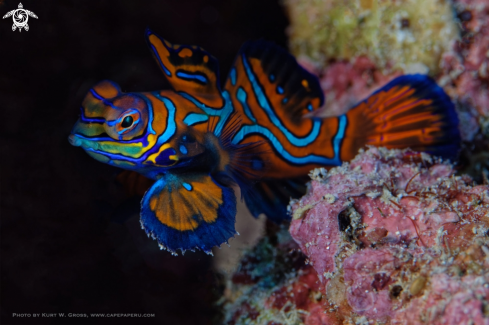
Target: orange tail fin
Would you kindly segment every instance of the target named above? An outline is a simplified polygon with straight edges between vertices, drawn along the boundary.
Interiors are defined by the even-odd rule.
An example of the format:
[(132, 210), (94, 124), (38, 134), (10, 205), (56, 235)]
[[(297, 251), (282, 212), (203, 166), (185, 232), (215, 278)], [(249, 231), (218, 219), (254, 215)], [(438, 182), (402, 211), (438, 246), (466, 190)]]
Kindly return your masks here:
[(349, 111), (346, 115), (348, 122), (341, 149), (341, 159), (348, 162), (357, 154), (358, 150), (366, 145), (383, 146), (389, 148), (410, 148), (417, 151), (422, 151), (439, 156), (453, 159), (457, 156), (460, 146), (461, 139), (458, 127), (458, 118), (453, 104), (442, 88), (437, 85), (435, 81), (425, 75), (404, 75), (393, 80)]

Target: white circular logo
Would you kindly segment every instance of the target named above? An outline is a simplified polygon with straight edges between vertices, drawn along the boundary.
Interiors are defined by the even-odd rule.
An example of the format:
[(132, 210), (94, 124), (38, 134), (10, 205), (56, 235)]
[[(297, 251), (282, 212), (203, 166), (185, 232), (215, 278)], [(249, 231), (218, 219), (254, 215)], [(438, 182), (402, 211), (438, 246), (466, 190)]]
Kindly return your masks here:
[(29, 29), (29, 27), (27, 23), (28, 22), (28, 18), (29, 16), (37, 19), (38, 17), (31, 11), (23, 9), (23, 6), (20, 2), (17, 9), (9, 12), (3, 16), (3, 19), (7, 18), (11, 16), (13, 17), (13, 22), (12, 29), (14, 32), (17, 28), (18, 29), (20, 33), (23, 27), (27, 32)]

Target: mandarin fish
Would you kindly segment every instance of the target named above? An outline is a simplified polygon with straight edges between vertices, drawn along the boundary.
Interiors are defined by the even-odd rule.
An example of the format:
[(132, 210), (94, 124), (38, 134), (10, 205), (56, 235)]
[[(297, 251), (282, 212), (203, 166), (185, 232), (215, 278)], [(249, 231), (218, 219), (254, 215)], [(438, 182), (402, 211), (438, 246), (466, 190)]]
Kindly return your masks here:
[(273, 221), (289, 220), (286, 207), (290, 199), (303, 196), (308, 173), (312, 168), (338, 165), (350, 160), (366, 145), (381, 146), (389, 148), (409, 148), (447, 158), (455, 158), (461, 142), (456, 112), (450, 99), (434, 81), (425, 75), (404, 75), (393, 80), (341, 116), (325, 118), (314, 117), (314, 113), (323, 105), (324, 98), (318, 79), (301, 67), (287, 51), (272, 43), (260, 40), (245, 43), (239, 52), (223, 88), (219, 85), (218, 61), (201, 47), (171, 44), (148, 29), (145, 34), (149, 47), (164, 75), (172, 86), (169, 90), (124, 93), (113, 81), (102, 81), (89, 90), (81, 106), (81, 114), (69, 138), (72, 145), (81, 147), (92, 157), (101, 162), (141, 174), (155, 182), (144, 194), (141, 204), (140, 222), (147, 234), (157, 240), (161, 248), (171, 252), (200, 249), (208, 253), (235, 235), (236, 198), (232, 186), (239, 185), (242, 197), (254, 216), (264, 213)]

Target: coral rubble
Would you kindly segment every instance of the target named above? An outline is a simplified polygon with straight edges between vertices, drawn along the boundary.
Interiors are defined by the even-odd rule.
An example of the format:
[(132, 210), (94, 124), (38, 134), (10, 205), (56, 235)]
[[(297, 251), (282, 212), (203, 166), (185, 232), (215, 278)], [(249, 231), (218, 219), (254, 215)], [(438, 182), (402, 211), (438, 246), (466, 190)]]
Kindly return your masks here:
[(224, 306), (225, 318), (223, 323), (231, 325), (238, 324), (266, 324), (270, 325), (287, 324), (301, 324), (308, 311), (315, 309), (322, 312), (320, 301), (322, 296), (318, 289), (319, 285), (317, 274), (311, 266), (304, 263), (305, 257), (298, 249), (297, 245), (290, 236), (287, 228), (283, 224), (280, 228), (270, 231), (253, 249), (247, 252), (241, 261), (237, 270), (228, 281), (222, 302)]
[(414, 64), (421, 64), (432, 70), (440, 69), (438, 63), (443, 52), (451, 46), (451, 40), (457, 36), (457, 27), (455, 22), (452, 18), (452, 9), (449, 1), (425, 0), (384, 1), (372, 0), (315, 0), (311, 1), (291, 0), (285, 0), (291, 23), (289, 28), (290, 46), (294, 54), (307, 56), (323, 65), (329, 60), (348, 60), (363, 55), (368, 54), (376, 66), (407, 69)]
[(290, 211), (293, 216), (290, 233), (307, 259), (302, 265), (293, 244), (282, 234), (275, 245), (267, 237), (243, 260), (240, 270), (235, 274), (227, 288), (226, 318), (227, 324), (448, 324), (489, 324), (489, 193), (489, 186), (475, 185), (469, 176), (456, 176), (452, 165), (424, 154), (379, 148), (372, 148), (359, 154), (352, 162), (330, 170), (318, 169), (311, 172), (311, 181), (308, 193), (300, 200), (291, 202)]

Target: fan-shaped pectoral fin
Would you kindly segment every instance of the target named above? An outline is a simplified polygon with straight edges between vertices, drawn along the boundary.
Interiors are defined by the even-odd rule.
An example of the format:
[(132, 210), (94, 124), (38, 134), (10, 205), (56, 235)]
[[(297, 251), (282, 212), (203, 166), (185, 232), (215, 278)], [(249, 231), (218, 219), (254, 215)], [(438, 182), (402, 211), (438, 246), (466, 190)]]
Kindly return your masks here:
[(181, 175), (176, 175), (168, 173), (155, 182), (145, 195), (141, 203), (141, 224), (146, 233), (157, 240), (161, 247), (175, 254), (178, 249), (182, 251), (200, 249), (210, 254), (212, 248), (226, 242), (236, 234), (235, 226), (236, 200), (233, 189), (222, 185), (215, 181), (211, 176), (204, 173), (197, 173)]

